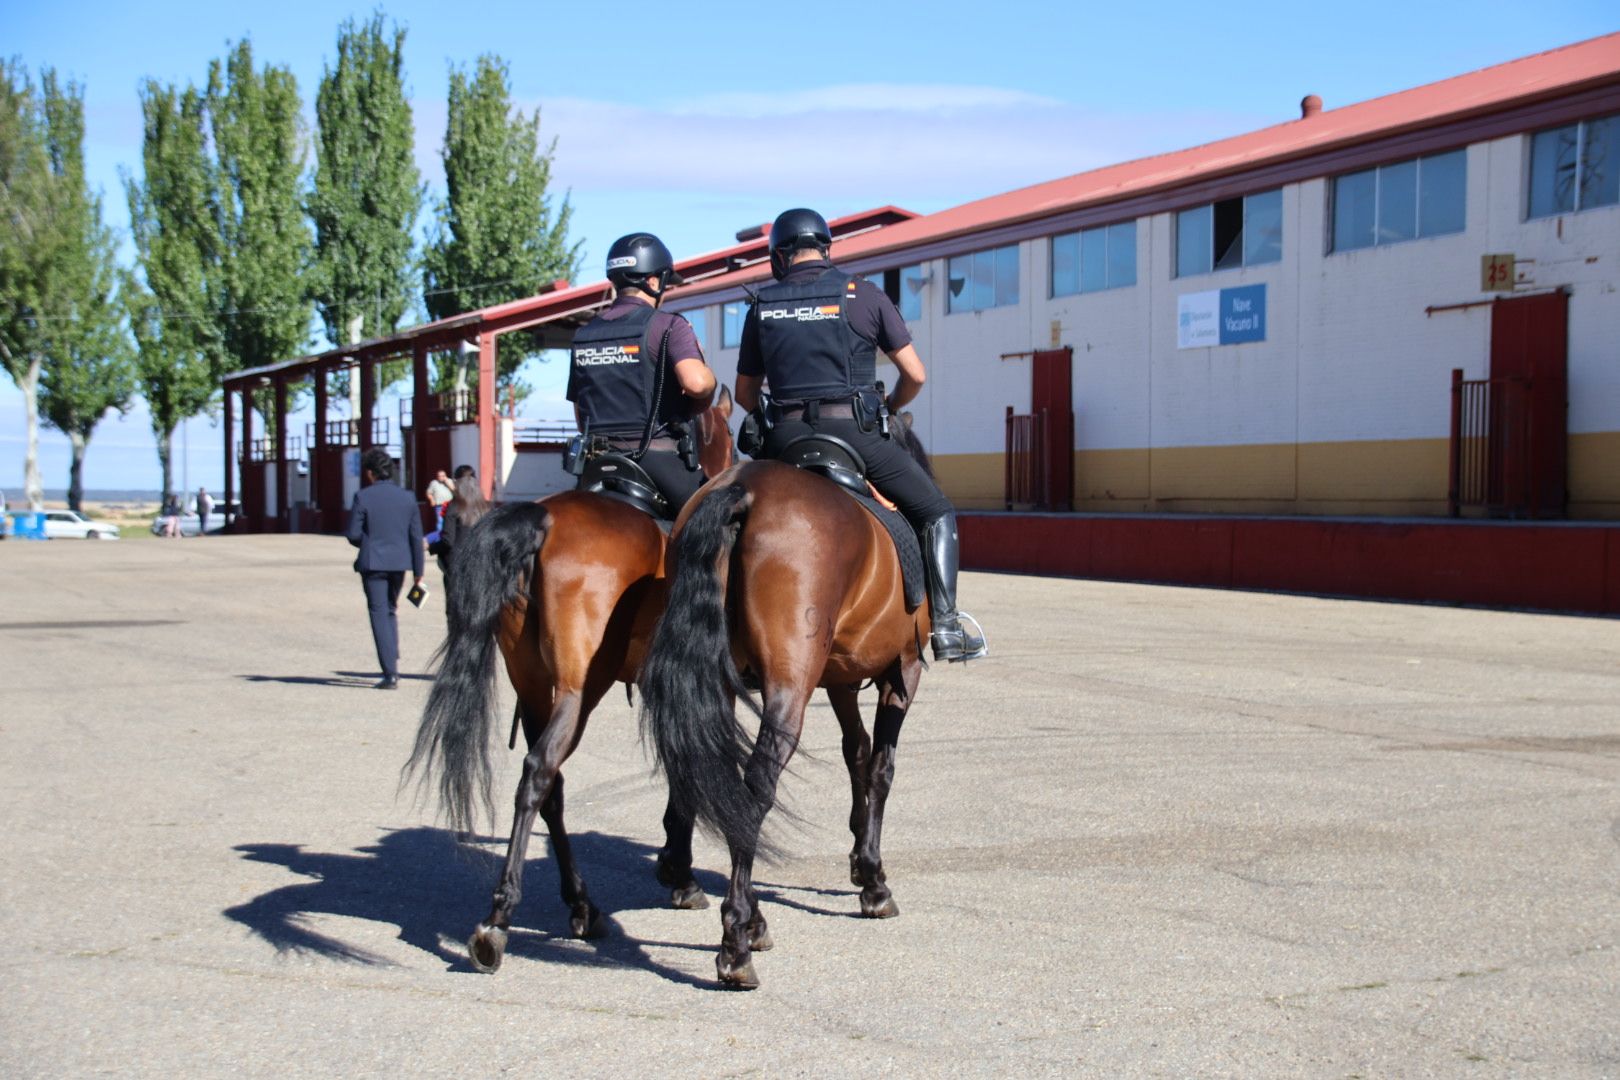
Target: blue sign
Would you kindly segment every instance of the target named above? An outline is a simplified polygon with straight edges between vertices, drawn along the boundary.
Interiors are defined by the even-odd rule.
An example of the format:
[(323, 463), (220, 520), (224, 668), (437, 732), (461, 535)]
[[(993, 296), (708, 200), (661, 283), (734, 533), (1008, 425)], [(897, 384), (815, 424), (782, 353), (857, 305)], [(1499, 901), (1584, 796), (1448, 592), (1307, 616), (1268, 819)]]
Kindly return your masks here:
[(1219, 343), (1223, 345), (1266, 340), (1266, 285), (1258, 284), (1219, 290)]

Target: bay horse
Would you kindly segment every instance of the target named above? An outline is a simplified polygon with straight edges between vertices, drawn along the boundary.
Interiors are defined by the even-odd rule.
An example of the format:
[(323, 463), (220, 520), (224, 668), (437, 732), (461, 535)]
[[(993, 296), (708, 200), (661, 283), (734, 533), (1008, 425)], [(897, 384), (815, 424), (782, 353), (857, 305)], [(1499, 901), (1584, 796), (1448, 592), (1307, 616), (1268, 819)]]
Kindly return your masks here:
[[(778, 779), (798, 744), (808, 701), (818, 686), (825, 688), (842, 731), (842, 749), (852, 786), (850, 871), (864, 917), (885, 918), (899, 914), (880, 857), (884, 809), (893, 779), (898, 736), (924, 667), (920, 651), (930, 629), (927, 601), (914, 611), (906, 611), (901, 568), (892, 539), (874, 516), (829, 480), (781, 462), (757, 461), (734, 466), (692, 499), (677, 522), (671, 590), (641, 670), (642, 731), (670, 785), (671, 807), (725, 838), (733, 865), (722, 912), (723, 936), (715, 967), (722, 985), (750, 989), (759, 986), (750, 953), (773, 946), (751, 879), (764, 821), (774, 804)], [(880, 691), (871, 739), (867, 735), (856, 698), (861, 682), (872, 679)], [(751, 738), (736, 716), (735, 702), (740, 696), (758, 716), (758, 733)], [(748, 695), (739, 671), (746, 666), (758, 678), (762, 707)], [(915, 457), (927, 468), (927, 458), (908, 431), (898, 428)]]
[[(526, 849), (537, 810), (549, 829), (573, 936), (599, 937), (607, 927), (576, 867), (564, 821), (564, 785), (561, 767), (581, 741), (590, 714), (615, 681), (633, 684), (668, 589), (663, 573), (667, 536), (650, 515), (607, 495), (569, 490), (532, 502), (499, 505), (477, 522), (454, 553), (454, 586), (447, 597), (449, 629), (437, 674), (401, 782), (420, 769), (424, 786), (436, 775), (439, 800), (449, 825), (459, 833), (472, 833), (481, 809), (493, 819), (490, 752), (497, 647), (515, 694), (528, 750), (524, 759), (508, 852), (487, 919), (478, 924), (468, 943), (472, 965), (491, 973), (502, 963), (513, 911), (520, 899)], [(657, 875), (677, 908), (702, 909), (709, 903), (691, 873), (692, 820), (671, 804), (664, 817), (666, 842), (657, 859)], [(705, 475), (718, 476), (733, 463), (730, 391), (722, 389), (716, 403), (693, 421)]]

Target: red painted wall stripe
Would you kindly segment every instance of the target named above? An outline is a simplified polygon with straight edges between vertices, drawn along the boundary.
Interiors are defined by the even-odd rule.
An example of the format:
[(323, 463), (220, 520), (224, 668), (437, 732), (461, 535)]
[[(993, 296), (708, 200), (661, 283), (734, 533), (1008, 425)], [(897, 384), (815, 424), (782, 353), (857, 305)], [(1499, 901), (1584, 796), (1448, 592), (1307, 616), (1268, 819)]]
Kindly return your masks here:
[(959, 518), (965, 568), (1182, 584), (1620, 614), (1620, 525), (1564, 525), (1464, 522), (1400, 522), (1200, 517), (1079, 516), (963, 513)]

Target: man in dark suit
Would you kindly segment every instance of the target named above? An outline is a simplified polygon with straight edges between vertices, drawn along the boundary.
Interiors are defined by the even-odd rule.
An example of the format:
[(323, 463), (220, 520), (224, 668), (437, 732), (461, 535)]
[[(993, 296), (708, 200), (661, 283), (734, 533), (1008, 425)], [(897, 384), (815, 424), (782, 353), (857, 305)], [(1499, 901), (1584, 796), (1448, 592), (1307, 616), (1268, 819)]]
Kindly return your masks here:
[(357, 493), (352, 506), (347, 536), (350, 543), (361, 550), (354, 564), (362, 579), (375, 645), (383, 676), (374, 689), (398, 689), (398, 650), (397, 603), (407, 568), (413, 573), (416, 587), (422, 584), (424, 573), (424, 549), (421, 517), (415, 497), (393, 481), (393, 461), (385, 450), (373, 447), (362, 457), (362, 476), (365, 486)]

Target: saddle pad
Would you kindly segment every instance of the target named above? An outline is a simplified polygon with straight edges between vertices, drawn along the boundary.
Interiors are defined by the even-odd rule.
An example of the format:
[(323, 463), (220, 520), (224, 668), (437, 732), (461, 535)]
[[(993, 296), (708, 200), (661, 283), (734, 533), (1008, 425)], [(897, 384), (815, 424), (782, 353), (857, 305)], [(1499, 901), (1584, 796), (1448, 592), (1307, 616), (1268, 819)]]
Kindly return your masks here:
[(862, 495), (841, 487), (848, 494), (867, 509), (887, 530), (894, 542), (903, 577), (904, 602), (908, 611), (915, 610), (924, 601), (925, 573), (919, 541), (914, 530), (902, 515), (881, 505), (870, 493)]

